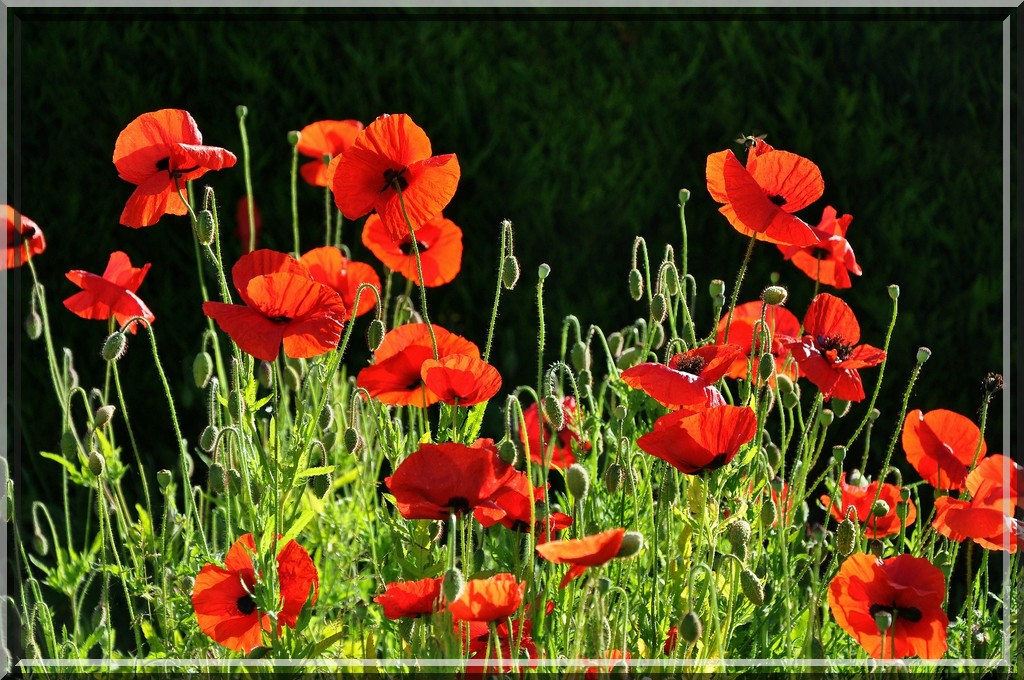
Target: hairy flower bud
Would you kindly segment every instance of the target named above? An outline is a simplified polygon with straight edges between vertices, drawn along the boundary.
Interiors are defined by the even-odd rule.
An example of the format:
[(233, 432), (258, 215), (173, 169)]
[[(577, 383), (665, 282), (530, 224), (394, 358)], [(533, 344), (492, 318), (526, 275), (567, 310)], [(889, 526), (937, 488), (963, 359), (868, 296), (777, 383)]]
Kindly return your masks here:
[(35, 309), (31, 309), (25, 320), (25, 330), (28, 337), (32, 340), (36, 340), (42, 335), (42, 320), (40, 315)]
[(769, 382), (775, 372), (775, 363), (773, 355), (767, 353), (760, 356), (758, 363), (758, 371), (760, 379), (763, 383)]
[(212, 490), (217, 493), (223, 493), (227, 488), (228, 478), (224, 466), (219, 462), (214, 462), (209, 469), (208, 479)]
[(520, 276), (520, 266), (518, 260), (515, 255), (510, 254), (505, 257), (502, 269), (502, 284), (506, 290), (511, 290), (515, 288)]
[(572, 495), (578, 501), (582, 501), (587, 495), (589, 491), (590, 483), (589, 475), (586, 469), (581, 465), (577, 463), (573, 463), (566, 471), (565, 478), (566, 487)]
[(510, 465), (515, 465), (518, 455), (518, 449), (514, 441), (506, 438), (500, 441), (497, 448), (499, 457), (506, 463)]
[(112, 334), (104, 341), (101, 352), (102, 358), (108, 362), (114, 362), (120, 360), (125, 354), (127, 347), (127, 338), (124, 333), (117, 331)]
[(770, 497), (761, 505), (760, 516), (760, 521), (763, 528), (769, 528), (775, 524), (778, 518), (778, 510), (774, 499)]
[(350, 454), (355, 455), (361, 447), (362, 439), (354, 428), (350, 427), (344, 431), (343, 439), (346, 449)]
[(101, 453), (97, 450), (92, 450), (88, 456), (88, 468), (93, 475), (97, 477), (102, 477), (105, 471), (105, 459)]
[(622, 558), (630, 557), (636, 554), (643, 548), (644, 542), (643, 535), (635, 531), (627, 531), (623, 536), (622, 542), (619, 550), (616, 556)]
[(96, 410), (94, 416), (94, 425), (95, 429), (101, 429), (111, 422), (116, 409), (113, 405), (104, 405)]
[(230, 415), (237, 417), (246, 412), (246, 404), (243, 394), (238, 390), (231, 390), (228, 395), (228, 407)]
[(199, 438), (199, 445), (202, 450), (208, 452), (212, 452), (216, 443), (218, 435), (218, 428), (213, 425), (208, 425), (202, 431)]
[(781, 451), (777, 445), (769, 441), (765, 448), (767, 460), (772, 471), (776, 471), (781, 467), (782, 461), (782, 455)]
[(283, 381), (285, 388), (293, 392), (297, 392), (301, 385), (301, 377), (296, 367), (290, 365), (285, 368), (283, 375)]
[(650, 308), (652, 318), (655, 322), (660, 323), (665, 320), (667, 313), (667, 301), (663, 293), (658, 292), (652, 296)]
[(772, 305), (783, 305), (786, 301), (788, 297), (788, 292), (785, 287), (773, 285), (766, 288), (762, 291), (761, 299), (767, 304)]
[(579, 372), (590, 369), (591, 365), (591, 355), (588, 345), (581, 341), (577, 341), (573, 346), (571, 350), (571, 360), (574, 368)]
[(211, 210), (200, 210), (196, 224), (196, 234), (200, 243), (205, 246), (209, 246), (213, 243), (215, 235), (215, 226), (213, 216)]
[(665, 268), (663, 280), (664, 288), (665, 293), (669, 296), (673, 296), (679, 294), (680, 284), (678, 271), (674, 264), (673, 264)]
[(386, 332), (385, 324), (382, 319), (376, 318), (371, 321), (367, 331), (367, 346), (372, 353), (378, 349)]
[(732, 548), (734, 554), (742, 560), (746, 562), (751, 535), (751, 526), (745, 519), (739, 519), (729, 524), (727, 537)]
[(613, 462), (606, 470), (603, 478), (605, 486), (609, 493), (614, 494), (621, 488), (625, 480), (625, 471), (622, 465), (617, 462)]
[(443, 576), (442, 589), (443, 595), (446, 601), (450, 604), (459, 599), (465, 588), (465, 580), (461, 571), (457, 568), (447, 569)]
[(640, 270), (634, 267), (629, 271), (628, 278), (628, 287), (631, 298), (635, 301), (639, 301), (643, 295), (644, 288), (642, 275)]
[(334, 412), (330, 404), (325, 402), (318, 419), (318, 425), (322, 431), (326, 431), (330, 429), (334, 422)]
[(740, 580), (741, 590), (750, 602), (759, 607), (764, 604), (764, 588), (761, 582), (753, 571), (748, 568), (744, 568), (740, 574)]
[(261, 386), (267, 389), (271, 389), (273, 385), (273, 367), (271, 362), (265, 361), (261, 361), (256, 364), (256, 378)]
[(794, 384), (791, 378), (784, 374), (780, 373), (776, 378), (776, 385), (781, 396), (793, 393), (794, 391)]
[(213, 359), (208, 352), (202, 351), (196, 355), (193, 361), (192, 370), (195, 385), (200, 389), (204, 389), (207, 385), (212, 375), (214, 363)]
[(543, 410), (547, 420), (556, 432), (562, 429), (565, 425), (565, 415), (561, 400), (553, 395), (546, 395), (542, 401)]
[(854, 550), (857, 539), (857, 525), (849, 518), (845, 518), (838, 526), (836, 534), (836, 547), (837, 551), (841, 556), (846, 557), (850, 555)]
[(679, 634), (687, 643), (692, 644), (696, 643), (702, 636), (702, 624), (700, 619), (695, 611), (690, 610), (681, 619), (678, 629)]

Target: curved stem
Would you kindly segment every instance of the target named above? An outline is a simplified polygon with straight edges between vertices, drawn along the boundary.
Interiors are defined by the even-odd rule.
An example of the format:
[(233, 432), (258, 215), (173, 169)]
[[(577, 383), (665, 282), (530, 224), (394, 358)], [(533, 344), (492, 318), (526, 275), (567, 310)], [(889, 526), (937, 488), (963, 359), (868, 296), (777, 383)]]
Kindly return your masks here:
[(723, 344), (727, 344), (730, 330), (731, 322), (738, 298), (738, 294), (748, 265), (752, 257), (753, 250), (757, 237), (757, 232), (750, 239), (740, 270), (738, 272), (736, 282), (732, 293), (724, 336), (723, 340)]

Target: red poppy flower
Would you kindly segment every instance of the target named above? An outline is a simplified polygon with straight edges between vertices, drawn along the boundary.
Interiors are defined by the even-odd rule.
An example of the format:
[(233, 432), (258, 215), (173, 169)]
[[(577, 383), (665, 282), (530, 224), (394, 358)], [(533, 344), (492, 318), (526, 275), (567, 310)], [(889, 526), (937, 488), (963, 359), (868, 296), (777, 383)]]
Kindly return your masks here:
[[(462, 621), (456, 623), (456, 632), (461, 637), (463, 651), (469, 659), (478, 660), (485, 659), (489, 662), (479, 666), (472, 666), (465, 671), (465, 677), (484, 677), (490, 674), (507, 673), (523, 666), (536, 667), (534, 662), (538, 657), (538, 650), (531, 637), (532, 629), (532, 620), (518, 618), (511, 620), (511, 625), (506, 621), (496, 621), (493, 635), (489, 623), (481, 621)], [(519, 654), (513, 653), (513, 644), (518, 641)], [(521, 660), (524, 654), (532, 661), (525, 663)]]
[[(981, 435), (979, 427), (967, 417), (944, 409), (933, 410), (925, 414), (918, 408), (907, 414), (902, 429), (902, 444), (908, 460), (922, 478), (934, 487), (940, 489), (959, 490), (964, 488), (969, 468), (973, 461)], [(982, 440), (978, 460), (985, 456), (987, 448)]]
[[(761, 319), (762, 301), (751, 301), (737, 306), (733, 312), (731, 325), (729, 325), (728, 340), (740, 346), (740, 353), (733, 361), (725, 373), (726, 377), (746, 380), (751, 375), (758, 376), (760, 356), (763, 352), (759, 340), (755, 340), (755, 324)], [(789, 350), (785, 344), (799, 338), (801, 325), (793, 313), (783, 307), (775, 305), (767, 305), (765, 312), (765, 322), (772, 336), (771, 353), (775, 360), (776, 372), (785, 375), (795, 380), (797, 376), (796, 364), (789, 358)], [(725, 342), (728, 316), (723, 316), (717, 327), (717, 343)], [(753, 353), (753, 363), (748, 373), (748, 360)], [(774, 374), (770, 383), (774, 385)], [(753, 352), (756, 344), (757, 351)]]
[(10, 269), (21, 266), (33, 256), (44, 252), (46, 245), (44, 236), (42, 231), (34, 221), (20, 214), (11, 205), (2, 205), (6, 215), (7, 231), (7, 248), (5, 269)]
[[(258, 611), (253, 596), (256, 580), (252, 557), (256, 549), (252, 534), (245, 534), (237, 540), (227, 552), (224, 568), (211, 564), (205, 565), (196, 578), (192, 593), (192, 602), (200, 629), (218, 643), (233, 650), (248, 653), (254, 648), (261, 645), (262, 630), (271, 631), (270, 617), (266, 613)], [(318, 573), (307, 551), (294, 540), (290, 540), (280, 548), (277, 556), (278, 580), (282, 607), (277, 616), (278, 624), (294, 628), (299, 614), (312, 593), (311, 604), (316, 602), (319, 589)]]
[[(136, 293), (151, 265), (148, 263), (139, 268), (132, 267), (128, 255), (120, 251), (116, 251), (110, 255), (104, 274), (100, 276), (81, 270), (68, 271), (65, 277), (84, 290), (64, 300), (65, 307), (75, 314), (86, 319), (108, 320), (112, 317), (122, 326), (132, 317), (141, 317), (152, 323), (156, 318)], [(132, 323), (128, 330), (134, 334), (137, 330), (138, 323)]]
[[(941, 571), (925, 559), (905, 554), (883, 560), (867, 554), (852, 554), (844, 561), (838, 573), (829, 586), (828, 600), (833, 616), (840, 627), (856, 639), (870, 656), (877, 659), (917, 656), (923, 659), (939, 659), (945, 654), (948, 619), (942, 608), (945, 591), (945, 580)], [(884, 643), (875, 616), (884, 613), (891, 615), (891, 624), (886, 632)]]
[(711, 407), (724, 404), (724, 400), (714, 384), (730, 370), (736, 360), (743, 358), (742, 348), (735, 344), (715, 344), (692, 349), (671, 357), (667, 365), (656, 363), (643, 363), (632, 367), (621, 373), (622, 380), (631, 387), (642, 390), (668, 408), (677, 409), (683, 406), (698, 406)]
[(1013, 460), (1000, 454), (985, 457), (966, 478), (966, 487), (972, 496), (969, 501), (945, 496), (937, 498), (935, 502), (936, 515), (932, 525), (942, 535), (959, 542), (969, 538), (988, 550), (1006, 550), (1012, 555), (1024, 541), (1024, 523), (1014, 518), (1015, 506), (1024, 508), (1024, 498), (1020, 495), (1019, 478), (1024, 469)]
[(1012, 459), (1000, 454), (993, 454), (982, 459), (968, 475), (966, 481), (966, 487), (973, 497), (989, 498), (993, 495), (1003, 498), (1004, 494), (1009, 498), (1010, 502), (1024, 508), (1024, 498), (1020, 495), (1019, 478), (1024, 472), (1024, 468)]
[(300, 154), (316, 159), (302, 165), (299, 170), (302, 177), (308, 184), (324, 187), (328, 186), (328, 165), (324, 160), (324, 156), (336, 157), (350, 149), (357, 135), (365, 128), (361, 122), (354, 120), (325, 120), (312, 123), (301, 129), (297, 149)]
[(528, 531), (532, 507), (534, 512), (536, 540), (538, 544), (546, 542), (560, 531), (572, 525), (573, 518), (561, 512), (553, 512), (547, 517), (543, 517), (543, 508), (539, 501), (543, 500), (546, 485), (535, 487), (533, 497), (529, 496), (529, 482), (525, 473), (517, 473), (492, 499), (493, 505), (477, 507), (473, 515), (485, 528), (499, 523), (514, 531)]
[(517, 471), (499, 457), (496, 448), (490, 440), (486, 440), (480, 445), (471, 447), (456, 443), (424, 444), (398, 465), (393, 475), (385, 478), (385, 483), (395, 499), (399, 511), (405, 519), (447, 519), (451, 513), (467, 513), (482, 505), (494, 507), (493, 497), (511, 482)]
[(247, 253), (257, 249), (262, 228), (262, 217), (257, 205), (253, 203), (253, 213), (254, 227), (252, 240), (250, 242), (250, 232), (248, 202), (248, 198), (244, 196), (237, 202), (236, 213), (236, 225), (235, 236), (241, 241), (243, 253)]
[(829, 205), (824, 210), (821, 221), (813, 230), (819, 239), (819, 243), (808, 246), (797, 246), (777, 245), (784, 257), (813, 280), (837, 288), (851, 288), (850, 274), (862, 275), (862, 268), (857, 264), (853, 250), (845, 236), (852, 219), (852, 215), (845, 215), (837, 218), (837, 211)]
[(454, 405), (469, 406), (490, 400), (497, 393), (501, 386), (501, 377), (497, 370), (491, 365), (474, 356), (459, 354), (453, 354), (442, 357), (439, 361), (429, 357), (421, 364), (421, 379), (426, 388), (435, 394), (441, 402)]
[(692, 414), (685, 411), (674, 412), (655, 420), (653, 431), (640, 437), (636, 443), (642, 450), (666, 461), (685, 474), (695, 474), (706, 471), (713, 471), (731, 462), (742, 446), (753, 439), (756, 428), (756, 416), (750, 408), (725, 405), (703, 410)]
[[(358, 135), (350, 149), (341, 156), (334, 171), (331, 186), (337, 206), (347, 219), (356, 219), (375, 209), (392, 239), (399, 242), (410, 230), (402, 211), (402, 201), (413, 231), (438, 216), (454, 195), (460, 176), (459, 162), (454, 154), (432, 156), (430, 141), (423, 130), (406, 114), (380, 116)], [(401, 189), (402, 197), (400, 202), (397, 187)]]
[(813, 245), (819, 239), (808, 224), (791, 214), (807, 206), (823, 194), (824, 185), (820, 171), (813, 162), (793, 153), (777, 150), (762, 142), (749, 150), (746, 169), (731, 150), (710, 154), (707, 159), (706, 170), (707, 187), (713, 199), (724, 204), (719, 210), (740, 233), (749, 236), (757, 234), (759, 239), (770, 242), (801, 246)]
[(384, 593), (375, 597), (373, 601), (383, 606), (384, 616), (389, 619), (414, 618), (440, 611), (443, 577), (436, 577), (414, 581), (394, 582), (386, 584)]
[(472, 579), (468, 581), (461, 596), (449, 605), (448, 609), (456, 621), (480, 621), (487, 622), (507, 619), (520, 607), (525, 589), (525, 583), (518, 581), (512, 573), (500, 573), (485, 579)]
[[(832, 502), (830, 495), (823, 495), (819, 498), (826, 509), (831, 504), (831, 515), (838, 521), (845, 519), (849, 507), (854, 507), (856, 511), (855, 521), (859, 521), (867, 538), (875, 539), (900, 533), (900, 520), (896, 512), (898, 503), (901, 502), (900, 487), (887, 483), (882, 483), (878, 499), (886, 502), (889, 507), (889, 512), (880, 518), (871, 513), (879, 483), (876, 481), (864, 486), (846, 484), (846, 472), (839, 478), (839, 496)], [(905, 523), (907, 527), (915, 521), (917, 514), (916, 507), (912, 501), (908, 501), (909, 505)]]
[(121, 178), (138, 186), (129, 199), (119, 221), (123, 225), (136, 228), (154, 225), (164, 214), (187, 215), (187, 208), (178, 194), (178, 188), (187, 200), (186, 181), (197, 179), (208, 171), (232, 167), (237, 160), (234, 154), (222, 148), (202, 145), (202, 136), (192, 116), (185, 110), (164, 109), (138, 116), (120, 133), (115, 143), (113, 161)]
[[(439, 215), (420, 226), (415, 231), (425, 287), (437, 287), (452, 281), (460, 271), (463, 251), (462, 230), (451, 220)], [(415, 283), (419, 282), (415, 253), (412, 248), (411, 238), (407, 233), (399, 239), (393, 239), (386, 229), (378, 215), (370, 215), (365, 222), (362, 231), (362, 242), (385, 266)]]
[(582, 538), (551, 541), (536, 546), (536, 552), (543, 558), (556, 564), (570, 564), (571, 566), (559, 584), (560, 589), (565, 588), (571, 580), (583, 574), (587, 566), (599, 566), (616, 557), (621, 547), (625, 529), (618, 528)]
[(666, 656), (671, 654), (675, 649), (678, 643), (678, 630), (677, 626), (672, 626), (667, 630), (666, 639), (663, 648), (663, 652)]
[[(544, 419), (544, 449), (550, 449), (550, 467), (558, 469), (566, 469), (576, 461), (573, 451), (573, 444), (579, 446), (582, 440), (579, 429), (576, 400), (572, 395), (563, 398), (562, 404), (566, 422), (556, 435), (546, 417)], [(537, 405), (533, 403), (523, 411), (526, 436), (519, 432), (520, 440), (528, 448), (531, 460), (543, 466), (546, 451), (541, 448), (540, 422)], [(582, 449), (588, 452), (591, 448), (591, 443), (582, 443)]]
[(617, 649), (606, 650), (602, 654), (601, 658), (612, 661), (605, 666), (599, 666), (591, 665), (587, 667), (584, 673), (584, 678), (588, 679), (601, 677), (604, 672), (612, 673), (619, 662), (632, 659), (630, 652)]
[(850, 307), (841, 299), (826, 293), (822, 293), (814, 298), (804, 318), (804, 335), (801, 341), (786, 343), (798, 363), (801, 374), (809, 379), (821, 392), (826, 401), (834, 397), (848, 401), (862, 401), (865, 395), (858, 369), (875, 366), (881, 363), (886, 356), (884, 351), (865, 344), (857, 345), (860, 338), (860, 327)]
[[(430, 335), (426, 323), (413, 323), (404, 325), (387, 332), (375, 353), (373, 365), (363, 368), (357, 376), (357, 386), (365, 388), (371, 396), (386, 404), (400, 406), (407, 405), (426, 407), (439, 401), (439, 396), (423, 384), (421, 368), (426, 360), (434, 358)], [(437, 344), (439, 358), (455, 355), (465, 355), (475, 358), (480, 358), (479, 349), (474, 343), (448, 331), (437, 324), (432, 325)]]
[(305, 265), (286, 254), (262, 248), (242, 256), (231, 269), (233, 282), (245, 305), (237, 305), (208, 301), (203, 304), (204, 313), (215, 320), (220, 328), (227, 333), (240, 349), (258, 359), (274, 362), (283, 344), (285, 355), (294, 358), (308, 358), (318, 356), (335, 348), (340, 340), (343, 324), (348, 318), (348, 311), (340, 295), (328, 286), (314, 281)]
[[(349, 311), (353, 310), (358, 289), (361, 284), (368, 283), (381, 290), (380, 280), (375, 270), (368, 264), (348, 260), (337, 247), (325, 246), (309, 251), (301, 256), (300, 260), (308, 269), (310, 274), (314, 280), (330, 287), (338, 293)], [(376, 305), (376, 298), (370, 290), (365, 289), (360, 296), (357, 317), (371, 312)]]

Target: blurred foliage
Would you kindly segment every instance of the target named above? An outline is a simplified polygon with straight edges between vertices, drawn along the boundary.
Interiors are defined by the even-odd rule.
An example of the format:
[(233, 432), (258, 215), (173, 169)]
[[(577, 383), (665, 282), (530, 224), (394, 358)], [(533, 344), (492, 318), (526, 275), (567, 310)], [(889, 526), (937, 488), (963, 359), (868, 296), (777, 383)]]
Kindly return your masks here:
[[(645, 237), (656, 265), (667, 242), (679, 250), (678, 190), (688, 188), (689, 269), (699, 282), (698, 330), (708, 332), (711, 312), (706, 283), (720, 277), (731, 287), (747, 242), (722, 219), (704, 184), (705, 157), (735, 144), (738, 133), (767, 132), (770, 144), (814, 159), (825, 177), (825, 195), (800, 215), (815, 224), (826, 204), (855, 216), (848, 237), (865, 272), (843, 296), (859, 315), (863, 341), (881, 347), (891, 308), (885, 287), (896, 282), (903, 290), (875, 436), (889, 441), (918, 346), (934, 351), (910, 399), (910, 408), (947, 408), (975, 416), (981, 377), (1002, 367), (1003, 10), (729, 10), (687, 9), (629, 11), (501, 10), (202, 10), (38, 9), (8, 10), (11, 202), (42, 226), (50, 249), (36, 263), (47, 289), (54, 338), (71, 346), (85, 388), (103, 383), (103, 365), (98, 354), (107, 326), (78, 320), (60, 305), (75, 289), (63, 276), (70, 268), (101, 272), (111, 251), (124, 249), (135, 263), (154, 263), (139, 293), (154, 312), (162, 356), (192, 439), (203, 427), (202, 395), (192, 384), (190, 368), (203, 326), (188, 220), (170, 217), (141, 231), (119, 226), (118, 217), (133, 187), (118, 178), (110, 158), (117, 135), (136, 115), (161, 108), (187, 108), (196, 119), (207, 143), (242, 152), (235, 105), (247, 104), (254, 192), (264, 223), (261, 246), (291, 249), (288, 131), (325, 118), (355, 118), (367, 123), (383, 112), (406, 112), (430, 135), (435, 153), (457, 153), (464, 173), (447, 215), (464, 229), (464, 269), (454, 283), (429, 293), (432, 320), (483, 344), (493, 296), (501, 219), (513, 221), (523, 276), (517, 289), (503, 296), (493, 358), (508, 387), (536, 380), (536, 266), (546, 261), (553, 271), (545, 286), (549, 338), (544, 359), (554, 361), (561, 319), (569, 312), (609, 333), (648, 313), (627, 295), (628, 252), (636, 235)], [(10, 379), (20, 381), (22, 451), (54, 450), (60, 434), (41, 347), (23, 336), (28, 272), (9, 272), (9, 348), (21, 361)], [(173, 461), (173, 436), (148, 349), (139, 335), (123, 361), (136, 414), (150, 412), (145, 444), (157, 469)], [(790, 290), (789, 308), (802, 317), (814, 285), (769, 245), (759, 244), (739, 301), (754, 300), (776, 270)], [(229, 266), (241, 251), (229, 232), (245, 180), (240, 166), (202, 178), (214, 188), (226, 223), (225, 258)], [(303, 250), (322, 243), (323, 192), (301, 183), (298, 194)], [(347, 223), (344, 237), (357, 259), (376, 263)], [(990, 419), (989, 449), (1000, 452), (1001, 401)], [(26, 459), (30, 490), (49, 467)], [(361, 346), (346, 359), (353, 372), (369, 358)], [(878, 371), (864, 371), (869, 394)]]

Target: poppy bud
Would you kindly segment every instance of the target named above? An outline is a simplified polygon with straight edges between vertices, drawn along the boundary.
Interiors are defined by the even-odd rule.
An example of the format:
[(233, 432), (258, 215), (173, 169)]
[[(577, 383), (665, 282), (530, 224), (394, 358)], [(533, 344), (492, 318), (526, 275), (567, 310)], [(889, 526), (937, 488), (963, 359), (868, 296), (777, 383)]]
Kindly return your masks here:
[(93, 450), (89, 453), (88, 460), (88, 468), (93, 475), (97, 477), (102, 477), (105, 471), (105, 460), (102, 454), (97, 450)]
[(15, 512), (14, 489), (13, 479), (7, 479), (6, 486), (6, 491), (5, 495), (6, 499), (6, 521), (12, 521)]
[(205, 351), (201, 351), (194, 359), (192, 369), (195, 385), (202, 390), (206, 387), (212, 375), (213, 369), (213, 360), (210, 354)]
[(590, 482), (587, 470), (581, 465), (574, 463), (566, 469), (565, 479), (566, 487), (572, 495), (577, 501), (581, 501), (586, 498), (589, 491)]
[(745, 519), (739, 519), (729, 524), (727, 537), (733, 550), (733, 553), (745, 561), (748, 550), (751, 534), (751, 526)]
[(876, 539), (868, 540), (868, 549), (871, 554), (877, 557), (881, 558), (883, 556), (884, 548), (882, 541)]
[(623, 536), (619, 550), (616, 557), (623, 558), (630, 557), (636, 554), (643, 548), (644, 542), (643, 535), (635, 531), (627, 531)]
[(300, 142), (301, 138), (301, 132), (296, 130), (290, 130), (287, 134), (287, 140), (289, 145), (294, 147)]
[(95, 429), (101, 429), (111, 422), (116, 409), (113, 405), (104, 405), (97, 409), (94, 415), (94, 425)]
[(345, 431), (343, 440), (347, 451), (352, 455), (355, 455), (361, 447), (362, 440), (355, 428), (349, 427)]
[(765, 448), (768, 464), (774, 472), (780, 468), (782, 461), (782, 453), (778, 446), (773, 443), (769, 442)]
[(458, 568), (449, 569), (444, 573), (442, 585), (442, 591), (445, 599), (449, 604), (459, 599), (465, 588), (465, 580), (461, 571)]
[(652, 326), (651, 331), (653, 338), (650, 345), (655, 349), (659, 349), (663, 346), (665, 338), (665, 333), (663, 323), (657, 322)]
[(854, 550), (857, 539), (857, 526), (848, 516), (838, 525), (836, 536), (836, 547), (837, 551), (841, 556), (846, 557), (850, 555)]
[(520, 275), (520, 266), (518, 260), (515, 256), (510, 254), (506, 256), (502, 268), (502, 283), (505, 289), (512, 290), (518, 282)]
[(891, 612), (885, 611), (880, 611), (873, 616), (880, 633), (884, 634), (892, 625), (892, 616)]
[(751, 603), (758, 607), (763, 605), (765, 597), (764, 594), (764, 588), (761, 582), (753, 571), (748, 568), (744, 568), (740, 574), (740, 580), (741, 590)]
[(318, 425), (322, 431), (326, 431), (330, 429), (334, 422), (334, 413), (330, 404), (325, 402), (318, 419)]
[(909, 511), (909, 503), (901, 501), (897, 503), (896, 508), (896, 515), (900, 520), (904, 524)]
[(208, 478), (210, 485), (213, 491), (220, 493), (224, 492), (227, 488), (227, 476), (223, 465), (219, 462), (215, 462), (210, 466)]
[(517, 448), (515, 444), (512, 440), (506, 438), (499, 442), (497, 449), (499, 457), (502, 461), (510, 465), (515, 465), (517, 458)]
[(872, 422), (876, 421), (879, 416), (880, 416), (880, 412), (877, 408), (873, 408), (868, 415), (870, 421)]
[(889, 513), (890, 507), (886, 501), (882, 499), (878, 499), (873, 505), (871, 509), (872, 514), (877, 517), (883, 517)]
[(671, 265), (665, 268), (663, 282), (666, 295), (671, 296), (678, 295), (680, 286), (678, 271), (673, 263)]
[(240, 472), (233, 468), (228, 469), (228, 486), (231, 493), (236, 495), (241, 493), (243, 479)]
[(819, 424), (826, 428), (830, 426), (834, 420), (835, 415), (833, 411), (829, 409), (822, 409), (819, 414), (818, 418)]
[(834, 445), (832, 451), (832, 456), (836, 463), (841, 466), (845, 458), (847, 451), (846, 447), (841, 445)]
[(265, 361), (260, 361), (256, 366), (256, 377), (260, 385), (267, 389), (271, 389), (273, 384), (273, 368), (271, 362)]
[(324, 433), (323, 432), (322, 443), (327, 451), (333, 451), (338, 437), (337, 430), (330, 430)]
[(679, 635), (689, 644), (694, 644), (702, 637), (702, 626), (700, 618), (695, 611), (690, 610), (681, 619), (678, 629)]
[(549, 275), (551, 270), (550, 266), (543, 262), (538, 268), (538, 277), (540, 281), (545, 280)]
[(643, 295), (644, 288), (642, 275), (638, 268), (633, 267), (629, 272), (628, 277), (628, 287), (631, 298), (635, 301), (639, 301)]
[(641, 358), (641, 354), (642, 348), (633, 346), (627, 349), (622, 353), (616, 362), (617, 367), (621, 370), (625, 370), (636, 364)]
[(284, 372), (283, 379), (284, 386), (289, 390), (296, 392), (298, 391), (301, 385), (301, 377), (298, 370), (293, 366), (287, 366)]
[(778, 518), (778, 512), (775, 500), (769, 497), (761, 506), (760, 515), (760, 522), (764, 528), (769, 528), (774, 525)]
[(240, 119), (244, 119), (247, 114), (247, 106), (243, 105), (238, 105), (236, 108), (236, 116)]
[(793, 392), (781, 393), (781, 399), (783, 407), (787, 409), (791, 409), (795, 407), (799, 404), (799, 397), (795, 391)]
[(794, 525), (798, 526), (806, 524), (809, 514), (809, 508), (808, 503), (804, 502), (797, 506), (794, 513)]
[(760, 357), (758, 364), (758, 370), (759, 376), (762, 382), (768, 382), (771, 378), (775, 371), (775, 365), (774, 358), (769, 352)]
[(784, 374), (779, 374), (776, 378), (776, 384), (780, 395), (783, 395), (793, 393), (794, 389), (794, 384), (791, 378)]
[(612, 410), (613, 417), (617, 420), (623, 420), (627, 417), (628, 413), (626, 407), (622, 404), (616, 404)]
[(680, 206), (684, 205), (688, 201), (690, 197), (690, 191), (684, 188), (679, 191), (679, 198)]
[(623, 335), (619, 332), (613, 332), (606, 338), (610, 352), (613, 357), (617, 356), (622, 351), (624, 343)]
[(329, 474), (316, 475), (310, 478), (310, 487), (312, 491), (318, 498), (323, 499), (327, 496), (332, 487), (332, 476)]
[(173, 478), (172, 472), (166, 469), (162, 469), (158, 471), (156, 476), (158, 485), (161, 489), (166, 489), (171, 482)]
[(208, 425), (202, 431), (199, 438), (199, 444), (201, 449), (207, 452), (212, 452), (216, 443), (218, 435), (218, 430), (216, 426), (212, 425)]
[(65, 430), (62, 434), (60, 441), (60, 447), (62, 454), (66, 458), (72, 458), (78, 449), (78, 445), (77, 440), (74, 434), (71, 430)]
[(374, 353), (380, 345), (386, 332), (385, 325), (382, 319), (376, 318), (370, 322), (367, 331), (367, 344), (370, 351)]
[(38, 555), (45, 557), (49, 551), (49, 546), (48, 541), (43, 533), (37, 528), (36, 529), (33, 536), (33, 548)]
[(104, 341), (101, 352), (102, 358), (108, 362), (112, 362), (117, 361), (122, 358), (126, 351), (127, 347), (127, 338), (122, 332), (117, 331), (112, 334)]
[(543, 400), (543, 408), (545, 416), (551, 426), (556, 432), (562, 430), (565, 426), (565, 415), (561, 400), (552, 395), (547, 395)]
[(616, 493), (622, 486), (625, 480), (625, 470), (621, 464), (614, 462), (607, 468), (603, 477), (606, 489), (612, 494)]
[(709, 295), (713, 298), (724, 296), (725, 288), (725, 284), (723, 280), (719, 279), (712, 279), (709, 284)]
[(924, 364), (930, 358), (931, 354), (931, 350), (927, 347), (920, 347), (917, 351), (916, 358), (917, 364)]
[(41, 336), (42, 330), (42, 320), (36, 309), (31, 309), (25, 320), (25, 329), (26, 333), (31, 340), (36, 340)]
[(246, 406), (244, 397), (240, 390), (233, 390), (229, 392), (228, 399), (228, 403), (229, 413), (233, 416), (240, 416), (245, 413)]
[(196, 227), (196, 231), (199, 242), (205, 246), (210, 246), (213, 242), (215, 234), (215, 227), (212, 212), (208, 210), (201, 210), (198, 216)]
[(894, 301), (898, 300), (900, 293), (900, 288), (897, 284), (892, 284), (888, 286), (888, 293), (890, 298)]
[(660, 323), (665, 320), (667, 313), (667, 302), (664, 294), (659, 292), (653, 295), (650, 308), (652, 317), (656, 322)]
[(590, 369), (591, 363), (591, 355), (588, 346), (581, 341), (577, 341), (573, 346), (571, 350), (571, 360), (574, 368), (579, 372)]
[[(195, 469), (193, 459), (191, 455), (186, 452), (183, 456), (185, 467), (185, 471), (189, 480), (193, 477)], [(184, 442), (186, 445), (187, 447), (187, 442)]]
[(788, 295), (788, 291), (782, 286), (773, 285), (768, 287), (763, 290), (761, 297), (766, 304), (773, 305), (782, 305), (786, 302)]

